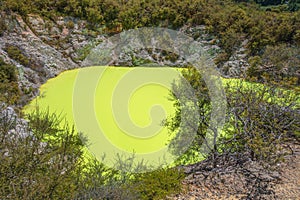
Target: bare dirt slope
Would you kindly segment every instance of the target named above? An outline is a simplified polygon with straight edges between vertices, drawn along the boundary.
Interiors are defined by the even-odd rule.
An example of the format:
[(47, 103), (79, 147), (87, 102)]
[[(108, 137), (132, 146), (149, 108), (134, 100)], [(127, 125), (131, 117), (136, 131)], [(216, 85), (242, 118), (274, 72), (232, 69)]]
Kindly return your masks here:
[(185, 192), (169, 198), (171, 199), (184, 200), (198, 200), (203, 199), (212, 200), (227, 199), (231, 200), (238, 199), (271, 199), (294, 200), (300, 200), (300, 143), (296, 142), (288, 145), (294, 150), (292, 154), (285, 156), (285, 162), (281, 163), (276, 166), (276, 170), (269, 172), (267, 172), (255, 163), (249, 163), (241, 169), (224, 171), (213, 171), (205, 172), (196, 171), (188, 175), (183, 184), (186, 188)]

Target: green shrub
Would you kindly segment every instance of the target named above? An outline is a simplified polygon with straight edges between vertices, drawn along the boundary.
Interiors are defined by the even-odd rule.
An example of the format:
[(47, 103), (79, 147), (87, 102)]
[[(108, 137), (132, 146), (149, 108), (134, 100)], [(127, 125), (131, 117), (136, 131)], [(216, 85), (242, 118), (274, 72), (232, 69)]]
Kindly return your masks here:
[(83, 60), (87, 57), (91, 50), (101, 43), (103, 41), (96, 41), (94, 40), (90, 42), (81, 48), (79, 48), (76, 52), (78, 55), (77, 59), (82, 61)]
[(140, 199), (148, 200), (152, 200), (165, 199), (167, 195), (175, 194), (181, 192), (182, 190), (182, 181), (184, 178), (184, 173), (181, 171), (175, 168), (170, 168), (172, 169), (159, 169), (155, 171), (150, 172), (137, 175), (135, 181), (134, 179), (135, 185), (134, 190), (138, 192), (139, 195), (140, 193)]
[(6, 44), (5, 49), (4, 49), (7, 53), (9, 57), (20, 63), (22, 65), (26, 67), (28, 67), (38, 72), (40, 76), (44, 77), (45, 76), (45, 72), (43, 68), (39, 63), (27, 56), (23, 53), (20, 47), (8, 44)]
[(2, 64), (2, 66), (0, 62), (0, 82), (6, 82), (4, 81), (13, 82), (17, 82), (17, 78), (16, 71), (15, 67), (11, 65)]
[(250, 66), (247, 70), (246, 74), (247, 74), (248, 79), (250, 79), (250, 80), (255, 77), (256, 78), (258, 78), (260, 74), (259, 70), (259, 66), (261, 66), (262, 62), (260, 57), (258, 56), (253, 56), (255, 57), (250, 57), (248, 60), (248, 61), (250, 65)]
[(300, 81), (299, 77), (296, 72), (300, 70), (300, 60), (299, 56), (300, 50), (294, 46), (283, 44), (278, 44), (280, 45), (268, 46), (266, 47), (264, 53), (260, 56), (249, 57), (250, 68), (247, 71), (247, 77), (249, 81), (253, 78), (258, 81), (268, 84), (279, 85), (277, 86), (288, 88), (295, 88), (299, 85)]
[(8, 65), (0, 58), (0, 102), (4, 102), (10, 105), (14, 104), (18, 104), (17, 103), (20, 97), (20, 91), (18, 85), (18, 80), (15, 67), (16, 66)]
[(22, 52), (19, 47), (11, 45), (6, 45), (5, 50), (10, 58), (11, 58), (15, 60), (24, 66), (29, 67), (30, 63), (30, 61)]
[[(0, 172), (1, 176), (0, 187), (0, 198), (5, 199), (9, 198), (14, 199), (71, 199), (76, 194), (78, 177), (80, 174), (77, 172), (80, 162), (82, 162), (82, 143), (78, 135), (67, 127), (60, 129), (57, 126), (59, 119), (53, 115), (47, 113), (35, 112), (29, 116), (30, 121), (28, 126), (24, 124), (24, 134), (16, 130), (14, 137), (7, 132), (1, 131), (2, 139), (0, 145), (0, 149), (5, 149), (6, 155), (1, 153), (1, 161)], [(57, 134), (50, 142), (47, 138), (53, 134)]]
[(0, 36), (2, 36), (5, 30), (6, 31), (7, 30), (7, 26), (5, 22), (3, 17), (0, 15), (1, 19), (0, 17)]
[(225, 141), (219, 142), (225, 144), (222, 152), (239, 153), (248, 153), (250, 160), (256, 160), (266, 165), (270, 164), (271, 166), (279, 161), (283, 158), (283, 145), (289, 137), (299, 130), (299, 120), (300, 118), (299, 113), (300, 105), (299, 92), (292, 90), (285, 90), (272, 86), (267, 86), (260, 84), (249, 83), (241, 81), (234, 85), (229, 83), (226, 87), (228, 105), (227, 122), (223, 130), (225, 138)]
[(66, 27), (69, 29), (73, 29), (75, 25), (73, 21), (71, 20), (70, 20), (66, 23)]
[(14, 82), (0, 82), (0, 103), (2, 103), (3, 102), (9, 104), (7, 105), (12, 105), (17, 104), (19, 99), (20, 99), (20, 92), (18, 87), (18, 83)]

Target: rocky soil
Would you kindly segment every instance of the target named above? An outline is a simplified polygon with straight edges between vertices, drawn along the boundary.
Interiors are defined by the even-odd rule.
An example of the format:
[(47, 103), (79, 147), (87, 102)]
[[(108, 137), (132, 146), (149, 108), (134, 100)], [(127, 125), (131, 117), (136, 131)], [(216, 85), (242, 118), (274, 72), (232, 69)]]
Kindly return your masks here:
[(299, 141), (292, 141), (285, 145), (289, 145), (292, 151), (289, 155), (285, 156), (285, 162), (278, 164), (275, 168), (270, 171), (263, 168), (257, 162), (247, 162), (240, 166), (233, 167), (230, 165), (226, 168), (222, 167), (211, 170), (207, 170), (206, 163), (200, 163), (193, 165), (184, 167), (185, 171), (188, 175), (183, 183), (185, 188), (183, 193), (168, 198), (170, 199), (187, 200), (198, 200), (203, 199), (212, 200), (227, 199), (231, 200), (240, 199), (267, 199), (294, 200), (298, 200), (300, 196), (300, 145)]

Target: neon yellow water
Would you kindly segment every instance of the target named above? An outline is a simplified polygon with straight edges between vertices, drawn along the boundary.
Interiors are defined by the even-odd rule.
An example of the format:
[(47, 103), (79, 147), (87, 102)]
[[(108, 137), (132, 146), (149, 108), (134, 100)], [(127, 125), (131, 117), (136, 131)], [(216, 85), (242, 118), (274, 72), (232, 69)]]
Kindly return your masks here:
[[(45, 109), (62, 115), (70, 125), (74, 125), (77, 130), (87, 135), (95, 151), (99, 146), (99, 152), (103, 148), (104, 142), (99, 141), (98, 133), (100, 129), (108, 141), (116, 147), (125, 151), (145, 154), (152, 152), (159, 151), (165, 148), (170, 138), (167, 128), (162, 126), (162, 121), (168, 117), (173, 115), (175, 111), (172, 101), (168, 99), (170, 92), (171, 86), (175, 79), (179, 77), (177, 70), (166, 68), (154, 68), (106, 67), (91, 67), (67, 71), (54, 78), (47, 81), (40, 89), (40, 95), (25, 108), (25, 112), (32, 112), (37, 105), (41, 110)], [(84, 80), (81, 80), (82, 92), (75, 91), (81, 74), (85, 76)], [(84, 107), (93, 107), (94, 113), (85, 112), (88, 108)], [(92, 94), (84, 94), (88, 90), (93, 91), (92, 97), (86, 97)], [(73, 113), (81, 109), (83, 116), (79, 113)], [(76, 105), (80, 101), (80, 108)], [(94, 102), (94, 105), (90, 105), (90, 102)], [(97, 84), (94, 87), (95, 79)], [(94, 122), (96, 117), (97, 125)], [(84, 127), (79, 125), (84, 123)], [(77, 123), (79, 119), (81, 123)], [(87, 98), (87, 101), (83, 100)]]
[[(103, 151), (108, 157), (112, 157), (117, 153), (128, 152), (142, 155), (141, 159), (146, 159), (151, 162), (156, 162), (156, 158), (164, 157), (164, 159), (169, 159), (170, 164), (174, 159), (168, 151), (167, 146), (171, 138), (166, 127), (162, 126), (162, 121), (176, 112), (172, 101), (169, 99), (172, 83), (178, 79), (180, 75), (180, 70), (174, 68), (156, 67), (139, 68), (123, 67), (91, 67), (67, 71), (54, 78), (47, 81), (40, 89), (40, 95), (28, 105), (25, 108), (25, 112), (32, 112), (37, 106), (41, 109), (49, 109), (50, 113), (54, 112), (61, 115), (70, 125), (74, 125), (78, 132), (83, 132), (89, 140), (90, 146), (88, 147), (96, 157), (101, 158)], [(224, 84), (228, 83), (234, 88), (241, 83), (239, 79), (221, 79)], [(243, 87), (263, 87), (263, 85), (256, 83), (242, 82)]]

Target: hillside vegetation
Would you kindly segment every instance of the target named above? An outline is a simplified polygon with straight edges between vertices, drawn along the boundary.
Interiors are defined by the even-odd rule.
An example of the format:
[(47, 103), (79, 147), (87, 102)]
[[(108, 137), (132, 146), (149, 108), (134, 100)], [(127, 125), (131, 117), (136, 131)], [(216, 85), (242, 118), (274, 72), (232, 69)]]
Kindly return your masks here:
[[(20, 13), (25, 20), (30, 13), (36, 13), (46, 18), (54, 20), (59, 16), (71, 16), (78, 18), (87, 20), (90, 28), (103, 33), (111, 34), (120, 32), (124, 30), (142, 27), (156, 26), (178, 29), (184, 25), (188, 26), (205, 25), (208, 32), (216, 37), (215, 43), (220, 46), (222, 50), (216, 59), (216, 63), (220, 66), (224, 62), (229, 59), (233, 52), (246, 40), (247, 55), (251, 66), (247, 74), (248, 78), (253, 78), (260, 81), (281, 83), (294, 86), (299, 84), (299, 68), (300, 23), (300, 12), (298, 8), (299, 1), (292, 0), (287, 3), (283, 3), (280, 1), (256, 1), (259, 5), (249, 1), (219, 1), (215, 0), (209, 1), (199, 0), (193, 1), (169, 0), (165, 1), (155, 0), (151, 1), (143, 0), (139, 1), (133, 0), (126, 1), (108, 0), (94, 0), (90, 1), (82, 0), (74, 0), (58, 1), (50, 0), (46, 1), (40, 0), (34, 0), (29, 2), (24, 0), (4, 0), (1, 4), (1, 9), (7, 14), (14, 12)], [(0, 34), (5, 29), (5, 25), (0, 19)], [(68, 25), (72, 28), (72, 22)]]

